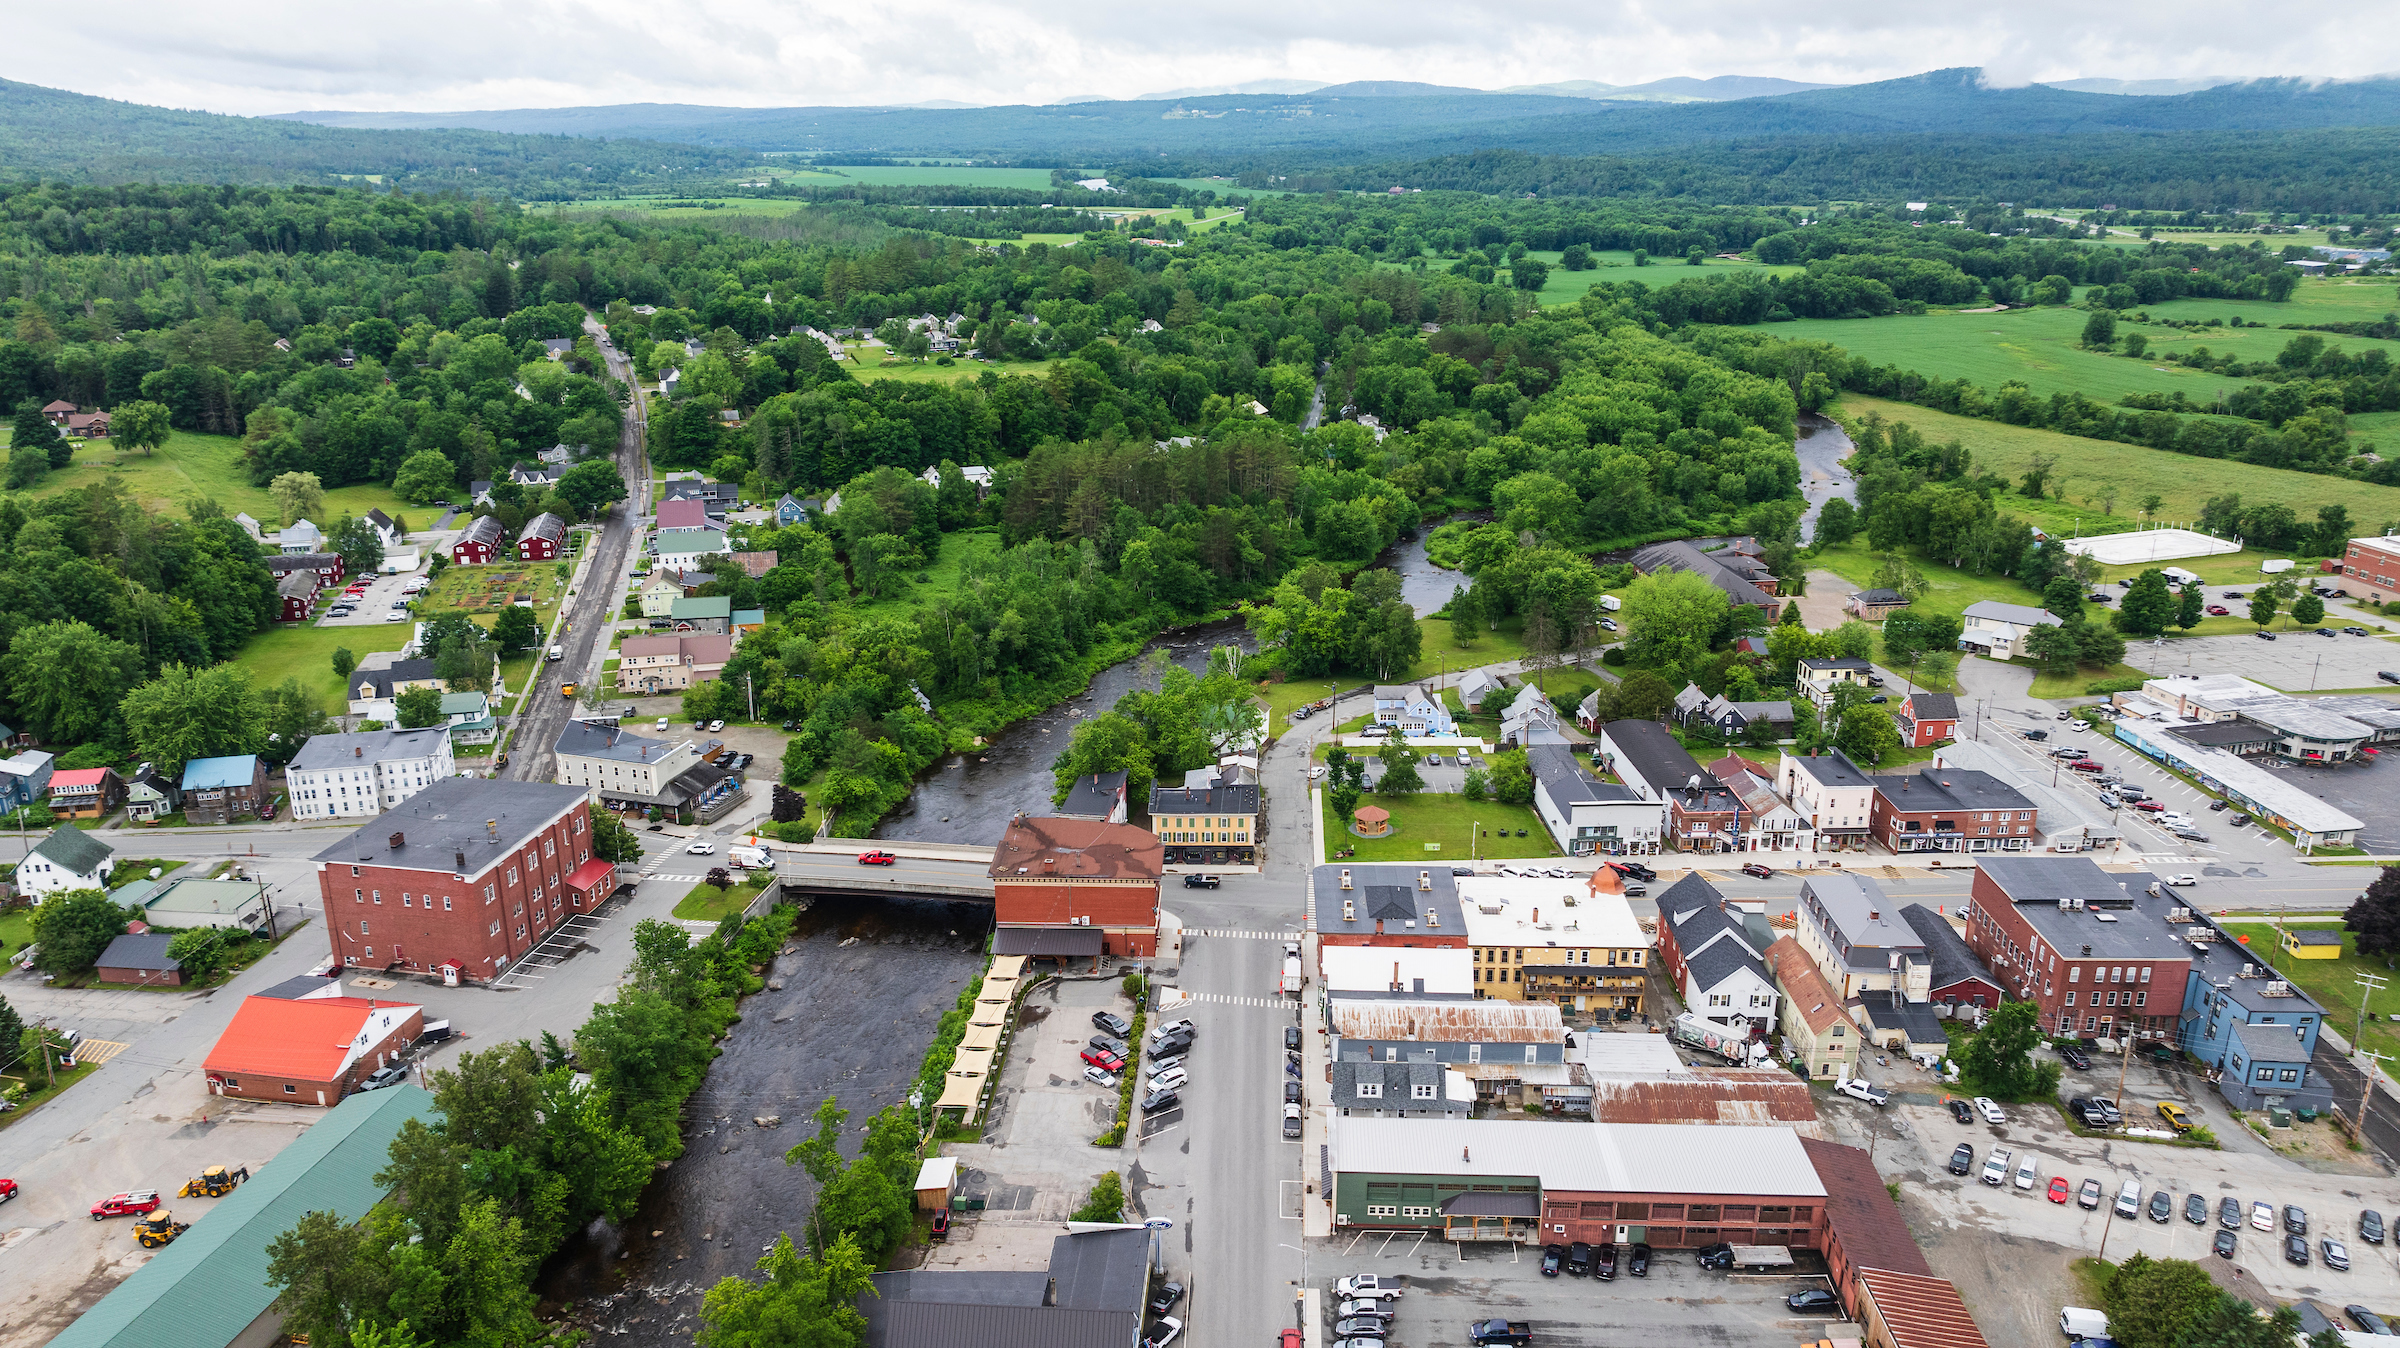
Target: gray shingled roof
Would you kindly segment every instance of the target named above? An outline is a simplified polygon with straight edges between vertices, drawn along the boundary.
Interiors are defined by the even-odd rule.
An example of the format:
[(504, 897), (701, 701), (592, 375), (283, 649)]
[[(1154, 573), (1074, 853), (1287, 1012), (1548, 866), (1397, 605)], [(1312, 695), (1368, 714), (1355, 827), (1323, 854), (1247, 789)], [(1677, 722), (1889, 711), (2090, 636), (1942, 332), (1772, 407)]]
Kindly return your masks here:
[(1976, 957), (1945, 917), (1920, 904), (1910, 903), (1901, 908), (1901, 915), (1922, 940), (1931, 965), (1931, 987), (1938, 989), (1971, 979), (1981, 980), (2000, 992), (2005, 991), (2000, 982)]
[(82, 829), (62, 824), (31, 849), (30, 855), (39, 856), (75, 875), (91, 875), (115, 855), (115, 849)]
[(554, 745), (554, 753), (632, 763), (657, 762), (675, 747), (669, 741), (635, 734), (618, 727), (607, 726), (584, 720), (570, 719), (562, 729)]
[(1722, 939), (1714, 941), (1699, 952), (1687, 958), (1686, 965), (1691, 986), (1697, 990), (1718, 986), (1738, 969), (1748, 968), (1770, 987), (1774, 986), (1774, 978), (1762, 958), (1753, 953), (1747, 945), (1736, 939)]
[(1080, 775), (1057, 812), (1069, 816), (1105, 817), (1116, 810), (1118, 792), (1124, 788), (1129, 774), (1125, 770)]
[(1154, 818), (1163, 814), (1221, 812), (1231, 814), (1257, 814), (1259, 807), (1259, 787), (1254, 784), (1220, 785), (1210, 788), (1166, 787), (1153, 786), (1147, 809)]
[(113, 939), (96, 962), (97, 967), (105, 969), (127, 969), (145, 971), (172, 971), (180, 969), (180, 962), (167, 953), (174, 936), (162, 933), (124, 934)]
[(311, 736), (288, 766), (288, 770), (309, 771), (328, 770), (346, 766), (367, 766), (383, 760), (431, 757), (438, 753), (440, 741), (448, 735), (446, 725), (414, 729), (392, 729)]
[[(440, 780), (315, 855), (314, 860), (333, 865), (371, 864), (477, 875), (521, 845), (526, 838), (586, 795), (586, 787), (454, 777)], [(387, 845), (394, 834), (404, 837), (399, 849)], [(496, 830), (487, 830), (487, 821), (497, 821)], [(464, 853), (464, 867), (455, 859)]]

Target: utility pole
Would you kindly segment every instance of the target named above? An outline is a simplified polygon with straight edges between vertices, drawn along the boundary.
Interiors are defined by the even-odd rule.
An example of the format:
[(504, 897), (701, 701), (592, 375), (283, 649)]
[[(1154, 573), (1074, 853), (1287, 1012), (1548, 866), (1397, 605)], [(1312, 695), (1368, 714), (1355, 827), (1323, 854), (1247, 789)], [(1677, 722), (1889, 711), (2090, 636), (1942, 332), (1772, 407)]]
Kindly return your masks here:
[[(2130, 1062), (2132, 1042), (2130, 1035), (2121, 1040), (2120, 1057), (2120, 1078), (2112, 1103), (2121, 1111), (2127, 1072)], [(2103, 1250), (2106, 1245), (2104, 1235)]]
[(2373, 1061), (2361, 1065), (2362, 1092), (2358, 1115), (2358, 1126), (2362, 1142), (2365, 1135), (2367, 1111), (2371, 1102), (2374, 1084), (2374, 1074), (2379, 1068), (2380, 1061), (2389, 1061), (2395, 1055), (2361, 1050), (2361, 1056)]
[(2363, 1023), (2368, 1011), (2368, 1004), (2374, 992), (2380, 990), (2389, 980), (2388, 976), (2360, 973), (2353, 980), (2363, 989), (2357, 1025), (2353, 1037), (2353, 1048), (2363, 1051)]

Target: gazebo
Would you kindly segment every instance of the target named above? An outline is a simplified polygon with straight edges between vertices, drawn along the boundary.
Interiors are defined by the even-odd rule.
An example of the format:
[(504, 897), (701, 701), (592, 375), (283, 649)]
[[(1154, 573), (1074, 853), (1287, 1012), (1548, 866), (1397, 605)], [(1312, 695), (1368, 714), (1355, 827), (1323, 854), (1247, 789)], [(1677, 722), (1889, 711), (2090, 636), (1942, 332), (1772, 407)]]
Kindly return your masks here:
[(1353, 832), (1363, 838), (1374, 838), (1387, 836), (1392, 832), (1389, 812), (1383, 808), (1371, 805), (1364, 805), (1355, 810)]

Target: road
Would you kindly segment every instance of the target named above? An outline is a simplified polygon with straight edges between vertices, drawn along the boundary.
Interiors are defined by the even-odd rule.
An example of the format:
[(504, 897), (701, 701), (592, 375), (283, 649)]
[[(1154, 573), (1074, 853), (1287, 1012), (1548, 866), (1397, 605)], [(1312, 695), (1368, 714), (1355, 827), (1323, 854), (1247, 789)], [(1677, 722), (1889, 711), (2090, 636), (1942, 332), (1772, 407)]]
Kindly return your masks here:
[[(646, 468), (646, 397), (628, 360), (608, 344), (600, 346), (611, 375), (625, 383), (633, 393), (615, 458), (628, 487), (628, 500), (608, 515), (595, 539), (586, 545), (588, 555), (571, 597), (561, 605), (562, 630), (551, 639), (566, 649), (562, 661), (538, 663), (518, 708), (509, 742), (510, 762), (498, 775), (516, 781), (549, 781), (554, 773), (553, 744), (574, 710), (573, 700), (557, 695), (559, 684), (570, 681), (592, 686), (600, 679), (614, 620), (623, 601), (624, 585), (649, 509), (649, 481)], [(587, 314), (584, 328), (606, 340), (597, 319)]]

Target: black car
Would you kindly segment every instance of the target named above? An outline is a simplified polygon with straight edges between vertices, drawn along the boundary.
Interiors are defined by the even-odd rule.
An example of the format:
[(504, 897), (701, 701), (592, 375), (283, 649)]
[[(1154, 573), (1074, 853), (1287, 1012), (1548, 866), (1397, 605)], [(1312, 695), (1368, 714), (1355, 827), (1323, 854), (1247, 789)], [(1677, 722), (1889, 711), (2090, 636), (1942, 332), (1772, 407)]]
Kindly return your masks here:
[(1186, 874), (1183, 879), (1183, 887), (1214, 890), (1221, 887), (1221, 878), (1214, 875), (1194, 874)]
[(2290, 1234), (2285, 1237), (2283, 1251), (2286, 1261), (2296, 1266), (2307, 1267), (2311, 1261), (2309, 1246), (2305, 1236), (2297, 1234)]
[(2295, 1205), (2286, 1205), (2282, 1210), (2282, 1220), (2284, 1229), (2287, 1233), (2305, 1236), (2308, 1232), (2308, 1217), (2305, 1210)]
[(2155, 1192), (2149, 1203), (2148, 1210), (2149, 1218), (2155, 1222), (2164, 1223), (2170, 1221), (2173, 1215), (2173, 1201), (2171, 1196), (2165, 1189)]
[(2242, 1227), (2244, 1219), (2243, 1207), (2239, 1199), (2231, 1196), (2221, 1198), (2218, 1209), (2218, 1220), (2220, 1225), (2229, 1230), (2238, 1230)]
[(2195, 1192), (2187, 1195), (2184, 1206), (2184, 1219), (2194, 1225), (2205, 1225), (2207, 1221), (2207, 1204), (2204, 1196)]
[(1612, 1280), (1616, 1275), (1618, 1268), (1617, 1249), (1614, 1243), (1599, 1243), (1595, 1248), (1594, 1272), (1601, 1280)]
[(1158, 1112), (1179, 1104), (1179, 1094), (1175, 1089), (1161, 1089), (1150, 1092), (1141, 1102), (1144, 1113)]
[(1719, 1242), (1701, 1247), (1695, 1252), (1700, 1268), (1725, 1269), (1732, 1267), (1733, 1257), (1732, 1247), (1729, 1243)]
[(1658, 874), (1652, 869), (1642, 864), (1631, 862), (1609, 862), (1610, 868), (1622, 875), (1627, 875), (1647, 883), (1656, 883)]
[(2385, 1237), (2384, 1221), (2380, 1213), (2374, 1210), (2364, 1210), (2359, 1214), (2358, 1233), (2361, 1239), (2371, 1244), (2383, 1244)]
[(2352, 1319), (2364, 1332), (2375, 1335), (2388, 1335), (2393, 1333), (2391, 1326), (2382, 1317), (2360, 1305), (2352, 1305), (2344, 1307), (2344, 1313)]
[(2090, 1070), (2091, 1060), (2083, 1051), (2079, 1045), (2069, 1044), (2060, 1046), (2058, 1050), (2061, 1060), (2077, 1070)]
[[(1565, 1258), (1565, 1247), (1559, 1244), (1553, 1243), (1544, 1246), (1539, 1271), (1543, 1277), (1555, 1277), (1559, 1275)], [(2305, 1245), (2303, 1241), (2303, 1252), (2305, 1255)]]
[(1637, 1243), (1633, 1245), (1627, 1261), (1628, 1272), (1635, 1277), (1646, 1278), (1651, 1262), (1652, 1250), (1649, 1245)]
[(1159, 1058), (1184, 1055), (1190, 1049), (1195, 1041), (1192, 1033), (1180, 1031), (1166, 1036), (1154, 1039), (1149, 1051), (1152, 1057)]
[(1565, 1265), (1565, 1271), (1572, 1276), (1586, 1276), (1591, 1270), (1593, 1247), (1587, 1242), (1577, 1241), (1571, 1243)]
[(2048, 731), (2040, 729), (2024, 732), (2023, 738), (2029, 741), (2038, 742), (2046, 741), (2048, 737)]
[(1302, 1087), (1300, 1082), (1293, 1080), (1286, 1080), (1283, 1084), (1283, 1097), (1284, 1103), (1291, 1104), (1302, 1103)]
[(1954, 1098), (1948, 1102), (1949, 1109), (1955, 1120), (1963, 1124), (1971, 1124), (1974, 1118), (1972, 1109), (1966, 1101)]
[[(2258, 639), (2271, 642), (2278, 640), (2276, 633), (2260, 629), (2255, 634)], [(2301, 1252), (2304, 1257), (2301, 1262), (2305, 1263), (2306, 1250), (2304, 1245)]]
[(1129, 1046), (1125, 1040), (1109, 1035), (1096, 1035), (1087, 1040), (1087, 1047), (1110, 1052), (1120, 1057), (1126, 1056)]
[(1792, 1311), (1829, 1313), (1838, 1312), (1840, 1308), (1839, 1298), (1831, 1290), (1824, 1288), (1807, 1288), (1787, 1296), (1787, 1305)]
[(1382, 1339), (1388, 1334), (1388, 1322), (1380, 1318), (1370, 1317), (1354, 1317), (1337, 1321), (1333, 1328), (1336, 1341), (1353, 1340), (1361, 1338)]
[(1129, 1039), (1132, 1032), (1132, 1025), (1126, 1019), (1111, 1012), (1102, 1011), (1092, 1014), (1091, 1023), (1097, 1028), (1120, 1039)]
[(1296, 1025), (1284, 1027), (1284, 1048), (1290, 1052), (1298, 1052), (1302, 1046), (1302, 1040), (1301, 1029)]
[(1154, 1294), (1148, 1304), (1149, 1311), (1155, 1315), (1166, 1314), (1184, 1296), (1186, 1288), (1181, 1284), (1176, 1282), (1169, 1282), (1160, 1286)]
[(2217, 1256), (2230, 1259), (2234, 1257), (2237, 1251), (2238, 1237), (2234, 1230), (2219, 1230), (2215, 1235), (2212, 1242), (2212, 1250)]
[(1954, 1150), (1948, 1164), (1949, 1173), (1960, 1176), (1967, 1176), (1973, 1167), (1974, 1149), (1970, 1144), (1961, 1143)]

